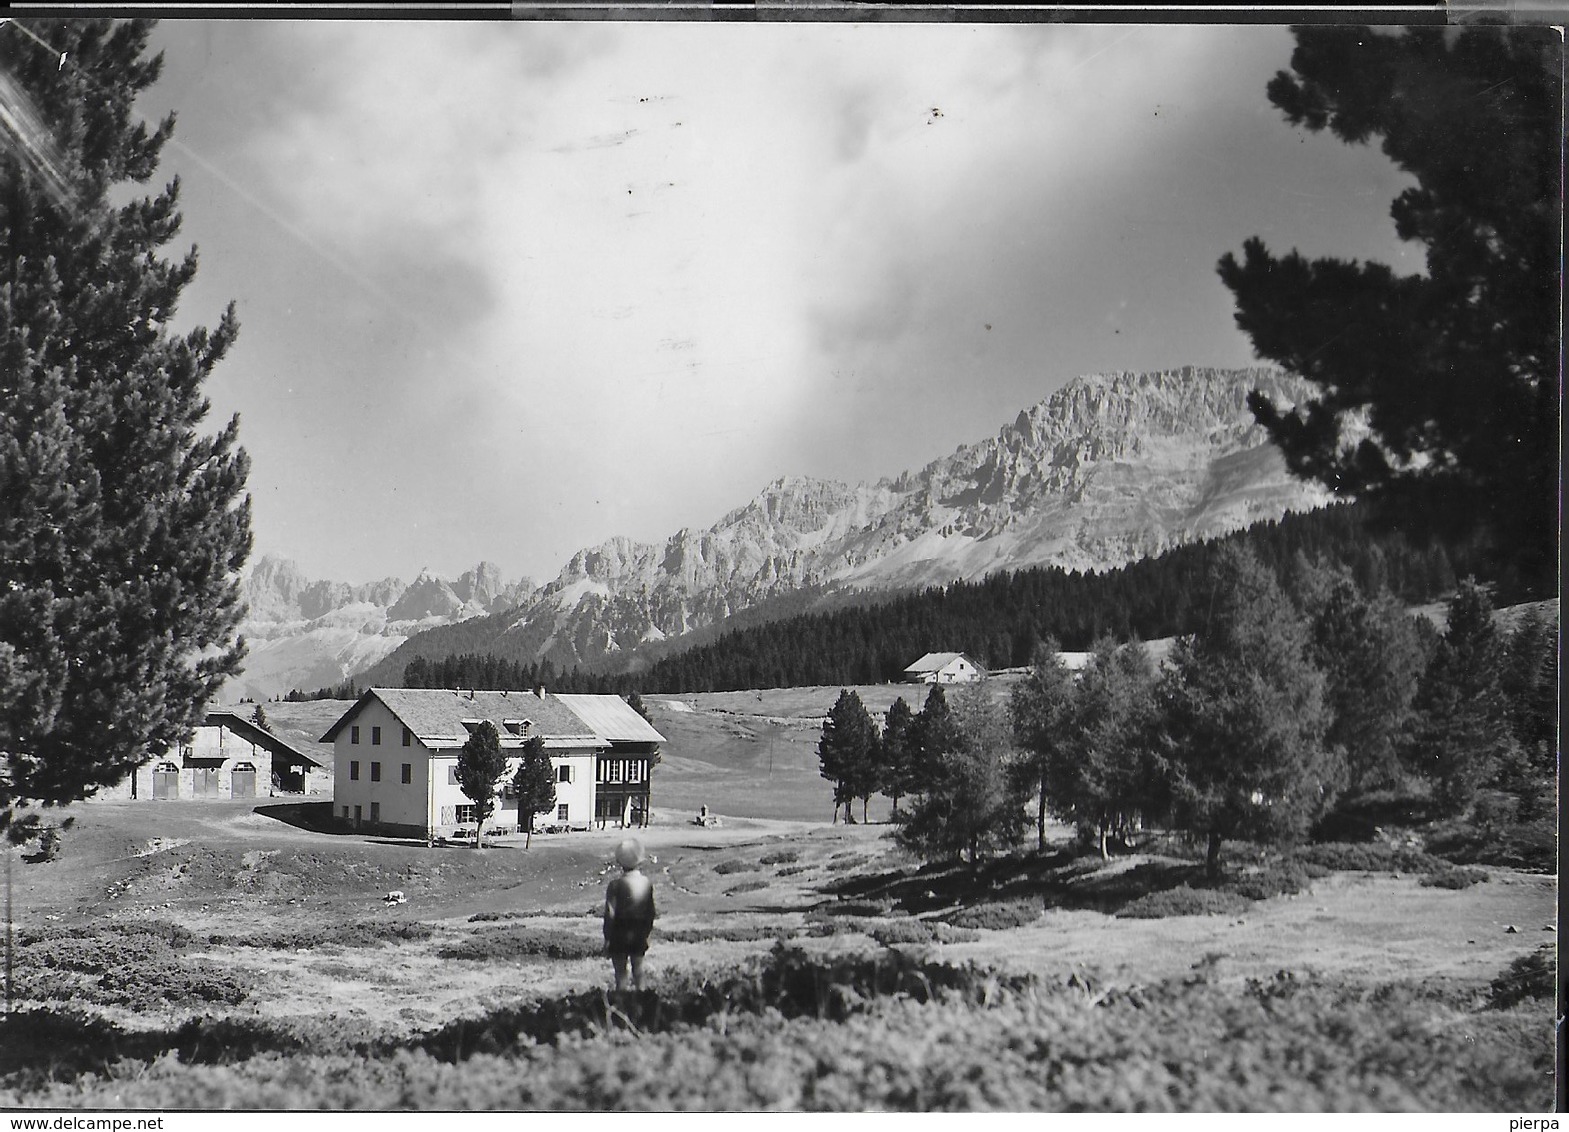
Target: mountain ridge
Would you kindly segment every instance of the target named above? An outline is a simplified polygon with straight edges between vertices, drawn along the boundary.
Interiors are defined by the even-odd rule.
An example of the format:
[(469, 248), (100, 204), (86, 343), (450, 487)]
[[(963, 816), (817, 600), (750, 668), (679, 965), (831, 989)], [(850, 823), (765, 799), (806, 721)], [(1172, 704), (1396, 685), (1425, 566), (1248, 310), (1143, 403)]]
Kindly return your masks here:
[[(1245, 405), (1254, 388), (1282, 406), (1297, 403), (1310, 392), (1306, 382), (1271, 365), (1229, 369), (1189, 366), (1148, 372), (1112, 371), (1081, 376), (1024, 410), (993, 434), (896, 476), (855, 484), (801, 475), (781, 475), (707, 528), (684, 527), (657, 544), (615, 536), (574, 552), (555, 577), (541, 586), (505, 585), (485, 563), (453, 584), (424, 572), (384, 607), (380, 620), (367, 608), (363, 627), (376, 643), (338, 640), (327, 685), (354, 673), (371, 682), (399, 683), (407, 660), (439, 647), (547, 659), (557, 667), (625, 665), (638, 649), (676, 639), (738, 613), (807, 592), (903, 590), (1040, 565), (1101, 570), (1329, 501), (1323, 489), (1294, 479)], [(265, 609), (300, 612), (343, 594), (363, 601), (369, 590), (306, 581), (260, 562), (251, 574), (278, 591), (258, 594)], [(317, 615), (317, 621), (350, 618), (347, 604)], [(386, 579), (376, 592), (386, 597), (397, 579)]]

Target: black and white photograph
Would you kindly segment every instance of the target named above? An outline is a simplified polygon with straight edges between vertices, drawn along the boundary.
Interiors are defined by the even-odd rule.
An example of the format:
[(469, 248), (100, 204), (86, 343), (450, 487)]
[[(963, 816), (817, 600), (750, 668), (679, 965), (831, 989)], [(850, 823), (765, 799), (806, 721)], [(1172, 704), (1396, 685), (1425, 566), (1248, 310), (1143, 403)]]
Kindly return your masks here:
[(613, 1112), (1373, 1113), (1553, 1115), (1558, 1103), (1558, 847), (1563, 31), (1512, 7), (1199, 17), (776, 3), (395, 11), (44, 11), (0, 16), (0, 821), (5, 923), (0, 1109), (26, 1114)]

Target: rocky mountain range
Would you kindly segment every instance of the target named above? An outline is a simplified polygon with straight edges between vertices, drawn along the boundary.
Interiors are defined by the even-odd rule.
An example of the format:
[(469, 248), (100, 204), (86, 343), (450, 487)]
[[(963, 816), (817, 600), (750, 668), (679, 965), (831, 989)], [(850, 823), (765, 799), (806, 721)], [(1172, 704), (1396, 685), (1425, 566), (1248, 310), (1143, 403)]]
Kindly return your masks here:
[(312, 690), (334, 684), (377, 663), (417, 632), (516, 607), (538, 588), (527, 578), (507, 583), (494, 563), (483, 562), (451, 583), (424, 570), (411, 584), (392, 577), (361, 585), (307, 579), (294, 562), (268, 554), (253, 563), (241, 582), (250, 611), (240, 630), (249, 644), (244, 673), (225, 687), (226, 696), (262, 699), (297, 688)]
[[(536, 590), (519, 582), (507, 587), (485, 566), (452, 584), (424, 575), (406, 588), (391, 580), (356, 589), (332, 583), (296, 583), (284, 565), (264, 558), (249, 575), (253, 626), (277, 607), (295, 618), (301, 648), (274, 654), (303, 662), (315, 621), (331, 621), (333, 654), (311, 671), (334, 676), (287, 676), (288, 685), (321, 686), (367, 668), (372, 681), (396, 682), (420, 642), (402, 643), (416, 630), (486, 613), (486, 648), (512, 657), (548, 658), (560, 668), (624, 659), (645, 643), (667, 640), (790, 593), (918, 587), (1038, 565), (1100, 570), (1328, 501), (1323, 491), (1293, 478), (1246, 407), (1246, 393), (1257, 388), (1279, 404), (1294, 404), (1309, 393), (1305, 382), (1276, 368), (1219, 369), (1190, 367), (1149, 373), (1106, 373), (1077, 378), (988, 437), (896, 478), (854, 485), (803, 477), (781, 477), (707, 529), (681, 529), (660, 544), (614, 538), (574, 554), (554, 580)], [(273, 685), (285, 675), (262, 644), (284, 638), (256, 634), (246, 681), (257, 687), (259, 660)], [(349, 623), (358, 620), (361, 640), (350, 639)]]

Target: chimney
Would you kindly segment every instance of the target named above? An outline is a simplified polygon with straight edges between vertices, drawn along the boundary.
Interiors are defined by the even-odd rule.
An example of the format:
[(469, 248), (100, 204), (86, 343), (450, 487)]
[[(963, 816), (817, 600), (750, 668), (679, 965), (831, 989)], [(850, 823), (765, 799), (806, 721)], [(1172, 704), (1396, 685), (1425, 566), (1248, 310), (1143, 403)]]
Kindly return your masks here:
[(546, 691), (545, 686), (542, 684), (536, 687), (536, 695), (542, 702), (546, 697)]

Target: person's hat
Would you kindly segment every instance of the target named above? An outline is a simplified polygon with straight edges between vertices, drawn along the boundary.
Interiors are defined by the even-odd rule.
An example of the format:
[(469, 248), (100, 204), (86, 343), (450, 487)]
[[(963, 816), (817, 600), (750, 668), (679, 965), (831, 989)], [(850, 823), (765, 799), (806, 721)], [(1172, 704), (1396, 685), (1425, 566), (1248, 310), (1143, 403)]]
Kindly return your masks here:
[(644, 848), (637, 838), (626, 838), (619, 843), (615, 851), (615, 860), (624, 869), (633, 869), (644, 861)]

